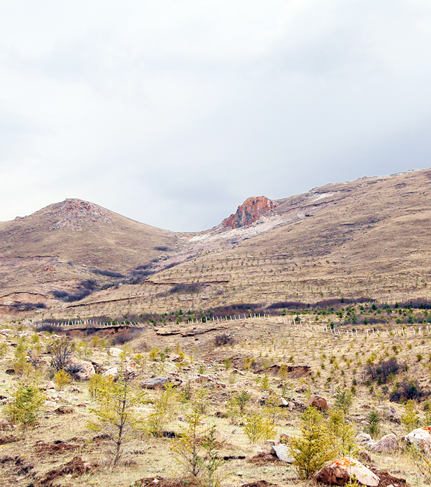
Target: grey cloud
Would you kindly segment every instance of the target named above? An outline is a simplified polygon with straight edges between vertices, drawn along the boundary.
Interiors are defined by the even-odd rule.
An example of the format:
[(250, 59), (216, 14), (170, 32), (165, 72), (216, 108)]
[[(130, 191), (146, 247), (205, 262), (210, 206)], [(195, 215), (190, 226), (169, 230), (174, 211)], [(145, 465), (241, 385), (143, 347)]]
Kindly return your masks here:
[(216, 225), (250, 195), (265, 195), (271, 198), (282, 198), (323, 184), (373, 174), (385, 174), (428, 165), (430, 156), (431, 74), (430, 58), (431, 7), (428, 2), (400, 0), (383, 2), (330, 0), (215, 2), (161, 2), (96, 2), (77, 1), (72, 4), (20, 2), (20, 8), (13, 3), (0, 7), (0, 41), (4, 47), (0, 57), (0, 220), (9, 219), (65, 197), (77, 197), (93, 201), (139, 221), (174, 230), (199, 230)]

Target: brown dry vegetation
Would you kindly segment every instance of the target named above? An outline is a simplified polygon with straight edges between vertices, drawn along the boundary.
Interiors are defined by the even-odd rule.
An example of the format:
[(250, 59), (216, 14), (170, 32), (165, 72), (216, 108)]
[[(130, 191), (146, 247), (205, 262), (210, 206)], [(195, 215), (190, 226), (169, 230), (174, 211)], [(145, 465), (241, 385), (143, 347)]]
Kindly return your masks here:
[[(39, 247), (35, 240), (26, 245), (24, 235), (15, 230), (16, 222), (1, 225), (11, 229), (2, 234), (2, 240), (15, 250), (5, 250), (2, 309), (18, 317), (44, 318), (51, 316), (59, 318), (104, 316), (119, 317), (127, 313), (136, 314), (205, 309), (241, 303), (258, 303), (299, 302), (314, 303), (330, 299), (355, 299), (363, 297), (389, 302), (404, 302), (417, 298), (430, 298), (430, 247), (431, 187), (430, 170), (413, 172), (385, 178), (369, 178), (317, 188), (304, 195), (278, 200), (279, 206), (265, 215), (263, 223), (233, 230), (219, 227), (197, 234), (172, 234), (131, 222), (129, 226), (116, 227), (117, 237), (110, 236), (112, 225), (104, 223), (91, 230), (68, 232), (68, 236), (60, 235), (61, 229), (41, 234)], [(97, 289), (90, 295), (74, 303), (58, 303), (49, 292), (57, 288), (76, 293), (79, 281), (90, 278), (97, 281)], [(143, 278), (143, 282), (134, 285), (128, 284), (138, 263), (155, 273)], [(91, 266), (122, 272), (127, 278), (119, 279), (89, 273)], [(20, 310), (9, 305), (27, 301), (42, 301), (49, 309)], [(195, 292), (173, 292), (176, 285), (201, 283)], [(38, 297), (18, 296), (10, 293), (19, 290), (42, 293)], [(48, 263), (48, 258), (55, 262), (53, 274), (42, 270)], [(31, 235), (36, 213), (28, 218), (27, 234)], [(31, 259), (44, 259), (36, 268), (26, 267)], [(78, 267), (66, 264), (69, 259), (87, 265)], [(164, 244), (170, 248), (166, 252), (153, 250)], [(47, 239), (57, 246), (45, 250)], [(15, 232), (20, 243), (18, 247), (11, 235)], [(27, 270), (21, 273), (21, 263)], [(156, 262), (148, 263), (156, 256)]]

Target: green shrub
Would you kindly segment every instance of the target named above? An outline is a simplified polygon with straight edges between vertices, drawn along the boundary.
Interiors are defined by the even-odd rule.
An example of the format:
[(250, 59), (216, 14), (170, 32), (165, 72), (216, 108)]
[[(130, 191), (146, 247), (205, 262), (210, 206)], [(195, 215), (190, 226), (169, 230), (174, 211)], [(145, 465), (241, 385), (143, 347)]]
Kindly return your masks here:
[(301, 479), (308, 479), (328, 462), (337, 456), (337, 442), (326, 421), (321, 413), (315, 407), (308, 407), (301, 417), (301, 436), (297, 437), (292, 437), (288, 446), (290, 454), (294, 459), (293, 465), (298, 474)]
[(367, 416), (367, 423), (368, 423), (365, 428), (365, 432), (369, 434), (374, 438), (375, 438), (379, 435), (380, 429), (380, 425), (381, 419), (379, 414), (377, 410), (373, 409), (372, 409)]
[(265, 441), (269, 439), (273, 439), (275, 436), (274, 425), (272, 420), (268, 415), (264, 416), (257, 414), (251, 414), (246, 418), (244, 426), (244, 430), (246, 435), (251, 443), (255, 443), (261, 440)]
[(12, 402), (8, 404), (4, 407), (5, 411), (11, 422), (20, 424), (25, 427), (35, 424), (37, 420), (38, 415), (42, 410), (46, 397), (36, 386), (21, 384), (14, 394)]

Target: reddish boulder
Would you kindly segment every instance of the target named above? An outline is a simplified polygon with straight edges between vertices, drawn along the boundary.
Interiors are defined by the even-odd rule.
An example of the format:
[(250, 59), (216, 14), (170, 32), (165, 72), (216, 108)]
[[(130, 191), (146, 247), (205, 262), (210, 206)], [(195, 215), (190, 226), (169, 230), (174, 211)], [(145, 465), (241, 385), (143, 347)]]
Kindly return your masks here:
[(320, 396), (316, 395), (312, 395), (309, 400), (307, 404), (307, 407), (312, 406), (321, 411), (325, 411), (328, 409), (328, 405), (326, 399)]
[(352, 458), (343, 457), (334, 461), (320, 470), (315, 476), (316, 481), (329, 485), (338, 485), (343, 486), (347, 484), (351, 479), (355, 478), (360, 485), (371, 487), (379, 487), (380, 480), (378, 476), (358, 461)]

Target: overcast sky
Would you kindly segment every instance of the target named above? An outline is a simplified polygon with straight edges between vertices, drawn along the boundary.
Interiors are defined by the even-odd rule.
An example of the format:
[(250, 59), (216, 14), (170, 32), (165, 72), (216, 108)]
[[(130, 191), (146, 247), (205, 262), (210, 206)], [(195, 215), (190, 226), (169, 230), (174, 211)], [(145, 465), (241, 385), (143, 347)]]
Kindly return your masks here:
[(249, 196), (264, 195), (277, 200), (328, 183), (431, 166), (431, 0), (196, 0), (48, 1), (0, 0), (0, 221), (26, 215), (52, 203), (73, 197), (87, 200), (142, 222), (171, 230), (188, 231), (203, 230), (217, 224)]

